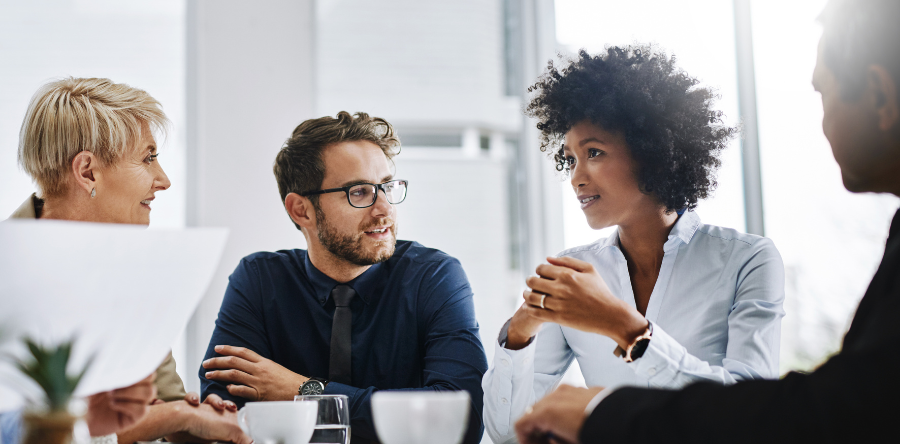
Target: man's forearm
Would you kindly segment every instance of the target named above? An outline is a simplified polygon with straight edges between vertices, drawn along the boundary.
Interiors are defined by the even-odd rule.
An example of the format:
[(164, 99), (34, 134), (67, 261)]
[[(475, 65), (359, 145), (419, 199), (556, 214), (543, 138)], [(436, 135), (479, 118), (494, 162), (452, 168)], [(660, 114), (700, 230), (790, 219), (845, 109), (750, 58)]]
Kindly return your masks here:
[(118, 440), (119, 444), (131, 444), (137, 441), (149, 441), (156, 440), (183, 430), (187, 413), (184, 408), (185, 406), (183, 401), (177, 401), (173, 402), (165, 403), (150, 406), (147, 413), (144, 418), (133, 426), (118, 433)]

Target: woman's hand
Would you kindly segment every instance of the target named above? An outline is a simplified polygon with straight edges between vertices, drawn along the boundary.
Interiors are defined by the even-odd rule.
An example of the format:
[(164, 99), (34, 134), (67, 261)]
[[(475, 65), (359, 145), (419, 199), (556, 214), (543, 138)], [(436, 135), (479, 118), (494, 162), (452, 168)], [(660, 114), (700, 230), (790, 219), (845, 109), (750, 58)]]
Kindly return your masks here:
[(156, 396), (156, 388), (154, 382), (156, 376), (155, 372), (143, 380), (129, 387), (114, 390), (93, 395), (88, 398), (88, 407), (85, 419), (91, 436), (95, 437), (108, 435), (129, 427), (140, 421), (146, 413), (151, 402)]
[[(222, 400), (222, 398), (215, 394), (210, 394), (204, 399), (203, 403), (211, 406), (217, 410), (222, 411), (226, 410), (234, 412), (238, 411), (236, 404), (229, 400)], [(201, 404), (199, 395), (194, 392), (189, 392), (184, 396), (184, 401), (193, 406), (198, 406)]]
[(526, 304), (518, 311), (526, 311), (523, 315), (545, 322), (552, 322), (583, 331), (601, 334), (612, 339), (625, 348), (648, 327), (647, 320), (635, 309), (613, 295), (603, 279), (590, 263), (568, 257), (555, 258), (547, 257), (549, 264), (541, 264), (536, 270), (538, 276), (530, 277), (525, 281), (530, 290), (525, 291)]
[(205, 402), (195, 405), (185, 400), (166, 403), (173, 413), (164, 415), (174, 426), (177, 431), (166, 436), (167, 440), (173, 442), (228, 442), (242, 444), (249, 444), (253, 441), (242, 432), (237, 423), (236, 412), (228, 409), (216, 409), (210, 404)]
[(157, 399), (151, 405), (148, 413), (140, 422), (129, 428), (118, 432), (119, 441), (124, 442), (150, 441), (165, 437), (172, 442), (212, 443), (217, 441), (247, 444), (252, 440), (242, 433), (236, 422), (236, 406), (229, 401), (223, 401), (216, 395), (210, 395), (201, 403), (197, 394), (192, 392), (186, 395), (184, 399), (167, 403)]

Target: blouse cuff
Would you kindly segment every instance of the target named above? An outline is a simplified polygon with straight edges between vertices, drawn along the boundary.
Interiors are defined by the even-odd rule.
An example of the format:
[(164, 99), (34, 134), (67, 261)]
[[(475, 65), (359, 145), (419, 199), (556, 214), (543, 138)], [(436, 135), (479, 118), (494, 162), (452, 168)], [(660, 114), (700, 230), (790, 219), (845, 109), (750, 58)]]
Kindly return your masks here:
[(654, 323), (652, 336), (647, 349), (642, 357), (628, 364), (636, 374), (646, 377), (651, 386), (667, 386), (677, 377), (680, 363), (688, 353), (684, 347), (662, 329), (659, 325)]

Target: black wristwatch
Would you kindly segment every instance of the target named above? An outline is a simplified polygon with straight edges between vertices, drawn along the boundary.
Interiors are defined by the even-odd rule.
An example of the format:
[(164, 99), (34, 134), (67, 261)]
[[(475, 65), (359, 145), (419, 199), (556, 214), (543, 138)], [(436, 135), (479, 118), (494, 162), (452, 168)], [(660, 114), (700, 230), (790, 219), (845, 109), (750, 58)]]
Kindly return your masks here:
[(633, 342), (625, 349), (618, 345), (614, 351), (614, 355), (622, 358), (625, 362), (629, 363), (640, 358), (647, 349), (652, 338), (653, 324), (648, 321), (648, 326), (644, 332), (632, 341)]
[(311, 377), (305, 382), (301, 386), (298, 391), (298, 395), (320, 395), (324, 393), (324, 390), (328, 383), (328, 381), (324, 379), (315, 377)]

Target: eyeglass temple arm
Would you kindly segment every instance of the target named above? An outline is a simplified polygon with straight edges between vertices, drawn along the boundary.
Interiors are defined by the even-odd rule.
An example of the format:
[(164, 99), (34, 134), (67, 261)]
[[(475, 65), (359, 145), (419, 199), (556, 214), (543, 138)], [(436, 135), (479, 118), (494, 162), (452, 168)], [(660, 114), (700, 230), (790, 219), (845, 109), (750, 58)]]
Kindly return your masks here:
[[(341, 191), (346, 191), (355, 186), (362, 185), (366, 185), (366, 184), (356, 184), (343, 187), (312, 191), (301, 193), (300, 192), (300, 196), (305, 196)], [(372, 185), (379, 189), (383, 192), (387, 192), (384, 189), (384, 185), (393, 182), (402, 182), (408, 187), (409, 181), (405, 180), (395, 179), (384, 183), (378, 184), (368, 184), (368, 185)]]

